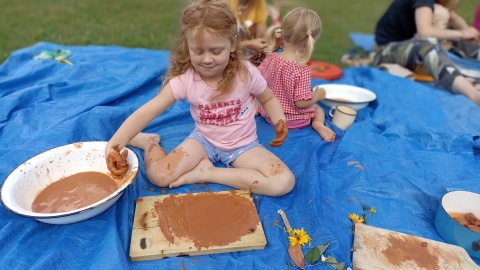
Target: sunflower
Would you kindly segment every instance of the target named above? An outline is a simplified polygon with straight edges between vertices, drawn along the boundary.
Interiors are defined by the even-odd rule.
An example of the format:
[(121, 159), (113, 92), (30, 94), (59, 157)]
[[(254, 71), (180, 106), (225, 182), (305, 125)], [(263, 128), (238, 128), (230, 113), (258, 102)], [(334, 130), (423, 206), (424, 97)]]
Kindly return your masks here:
[(349, 214), (348, 217), (352, 222), (352, 223), (356, 224), (354, 223), (363, 223), (364, 221), (364, 219), (358, 216), (360, 215), (356, 214)]
[(290, 246), (294, 246), (298, 245), (302, 246), (310, 242), (311, 238), (309, 236), (304, 230), (303, 227), (301, 230), (297, 229), (291, 230), (293, 229), (288, 230), (289, 235), (291, 235), (287, 238), (289, 238)]

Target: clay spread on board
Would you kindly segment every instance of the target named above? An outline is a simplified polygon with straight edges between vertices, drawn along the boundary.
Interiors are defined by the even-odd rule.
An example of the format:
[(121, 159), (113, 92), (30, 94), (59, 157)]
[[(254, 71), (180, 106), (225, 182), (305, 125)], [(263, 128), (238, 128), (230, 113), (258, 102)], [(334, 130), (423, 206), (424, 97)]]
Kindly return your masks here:
[(174, 236), (176, 241), (177, 237), (190, 239), (198, 250), (214, 246), (224, 246), (238, 241), (244, 236), (255, 231), (259, 222), (259, 218), (254, 205), (248, 198), (240, 196), (233, 191), (232, 192), (221, 194), (208, 192), (195, 194), (190, 193), (181, 196), (177, 195), (172, 195), (167, 197), (162, 201), (155, 202), (154, 217), (159, 217), (156, 209), (160, 207), (166, 219), (160, 217), (157, 221), (162, 231), (170, 230)]

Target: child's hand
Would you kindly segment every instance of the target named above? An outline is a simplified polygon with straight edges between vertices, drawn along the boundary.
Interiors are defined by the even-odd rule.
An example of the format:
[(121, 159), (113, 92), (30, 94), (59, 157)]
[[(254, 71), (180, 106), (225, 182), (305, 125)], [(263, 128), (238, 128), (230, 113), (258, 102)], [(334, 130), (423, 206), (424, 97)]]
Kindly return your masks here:
[(256, 38), (258, 39), (251, 40), (250, 47), (252, 49), (258, 52), (260, 52), (264, 50), (267, 46), (267, 43), (265, 39), (263, 38)]
[(469, 27), (469, 28), (461, 30), (460, 30), (462, 34), (463, 39), (468, 40), (474, 40), (478, 39), (479, 33), (475, 28), (471, 27)]
[(129, 169), (129, 165), (127, 161), (128, 151), (123, 151), (121, 155), (120, 153), (119, 146), (117, 145), (112, 147), (112, 149), (106, 151), (106, 155), (108, 151), (108, 155), (106, 159), (107, 163), (107, 167), (114, 178), (122, 178), (125, 176)]
[(276, 138), (268, 144), (272, 147), (278, 147), (282, 145), (286, 138), (288, 134), (288, 128), (285, 121), (282, 119), (280, 119), (275, 125), (275, 132)]
[(314, 99), (318, 101), (320, 100), (324, 100), (326, 97), (326, 93), (325, 89), (317, 86), (317, 87), (314, 88)]

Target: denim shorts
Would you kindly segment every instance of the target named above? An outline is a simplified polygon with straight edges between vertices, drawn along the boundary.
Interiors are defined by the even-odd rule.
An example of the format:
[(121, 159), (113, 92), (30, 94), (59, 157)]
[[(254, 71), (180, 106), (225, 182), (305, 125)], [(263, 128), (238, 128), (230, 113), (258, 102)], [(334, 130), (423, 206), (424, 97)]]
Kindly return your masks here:
[(217, 148), (207, 141), (205, 137), (203, 136), (195, 129), (191, 133), (187, 138), (195, 139), (197, 141), (202, 145), (207, 154), (209, 159), (213, 163), (220, 161), (225, 165), (230, 168), (233, 166), (229, 165), (234, 161), (243, 153), (249, 150), (254, 147), (263, 147), (257, 139), (248, 144), (244, 146), (231, 150), (226, 151)]

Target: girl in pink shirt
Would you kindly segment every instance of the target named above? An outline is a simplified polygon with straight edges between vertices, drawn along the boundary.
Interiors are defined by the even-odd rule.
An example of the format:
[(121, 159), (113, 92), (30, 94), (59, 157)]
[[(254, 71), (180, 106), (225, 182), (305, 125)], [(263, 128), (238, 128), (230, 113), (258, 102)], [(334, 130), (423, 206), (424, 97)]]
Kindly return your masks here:
[[(315, 42), (320, 35), (322, 28), (320, 17), (314, 11), (303, 8), (296, 8), (286, 15), (281, 25), (270, 27), (266, 33), (268, 46), (265, 51), (269, 53), (258, 68), (267, 82), (268, 87), (272, 90), (281, 103), (287, 119), (288, 128), (297, 129), (306, 127), (311, 124), (313, 128), (322, 138), (325, 141), (331, 142), (335, 140), (335, 133), (329, 128), (324, 125), (325, 119), (325, 114), (322, 108), (316, 104), (318, 101), (325, 98), (325, 90), (321, 88), (311, 91), (311, 71), (307, 63), (311, 56)], [(271, 116), (266, 110), (265, 106), (260, 106), (260, 114), (270, 123), (272, 123)], [(281, 39), (283, 43), (283, 51), (279, 53), (271, 53), (275, 50), (279, 43), (277, 39)], [(280, 33), (280, 37), (276, 36)]]
[[(285, 141), (288, 132), (282, 107), (256, 68), (243, 58), (238, 39), (236, 19), (227, 2), (223, 0), (195, 0), (185, 9), (181, 18), (181, 30), (170, 56), (171, 65), (162, 84), (163, 88), (158, 95), (134, 112), (121, 126), (107, 144), (106, 153), (108, 167), (113, 175), (125, 163), (118, 149), (122, 149), (127, 144), (145, 150), (146, 175), (150, 182), (161, 187), (173, 188), (186, 184), (212, 182), (271, 196), (280, 196), (291, 191), (295, 181), (292, 172), (279, 158), (260, 144), (257, 139), (254, 103), (254, 98), (259, 100), (275, 124), (275, 138), (269, 145), (278, 147)], [(160, 135), (140, 133), (150, 122), (177, 101), (182, 99), (189, 101), (191, 114), (195, 122), (195, 131), (168, 155), (160, 146)], [(223, 162), (228, 168), (216, 167), (212, 164), (217, 161)]]

